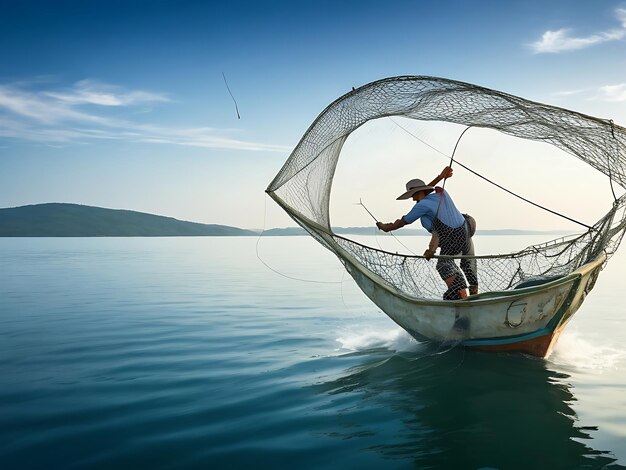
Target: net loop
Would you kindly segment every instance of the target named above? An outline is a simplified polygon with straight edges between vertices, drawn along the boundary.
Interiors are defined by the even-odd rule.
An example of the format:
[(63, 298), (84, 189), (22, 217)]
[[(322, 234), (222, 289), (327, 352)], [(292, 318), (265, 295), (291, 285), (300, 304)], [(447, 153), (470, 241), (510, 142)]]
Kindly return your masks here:
[[(329, 105), (313, 122), (267, 189), (268, 194), (299, 224), (319, 242), (338, 256), (346, 266), (351, 266), (392, 287), (404, 295), (424, 299), (441, 299), (447, 287), (442, 281), (442, 267), (460, 266), (465, 275), (469, 266), (477, 273), (482, 291), (502, 291), (565, 276), (604, 253), (610, 258), (620, 244), (626, 229), (626, 195), (618, 197), (613, 188), (613, 182), (626, 188), (626, 129), (606, 120), (528, 100), (502, 92), (458, 81), (426, 76), (403, 76), (380, 80), (353, 90)], [(370, 120), (394, 116), (427, 121), (442, 121), (466, 126), (455, 146), (450, 162), (468, 169), (453, 158), (461, 137), (471, 127), (489, 128), (511, 136), (550, 144), (581, 160), (608, 176), (615, 201), (605, 216), (593, 224), (586, 224), (539, 206), (587, 228), (585, 232), (530, 246), (518, 252), (476, 256), (438, 256), (436, 265), (422, 256), (393, 253), (361, 244), (333, 233), (329, 213), (330, 195), (335, 168), (345, 141), (352, 132)], [(487, 180), (506, 191), (510, 192), (495, 182)]]

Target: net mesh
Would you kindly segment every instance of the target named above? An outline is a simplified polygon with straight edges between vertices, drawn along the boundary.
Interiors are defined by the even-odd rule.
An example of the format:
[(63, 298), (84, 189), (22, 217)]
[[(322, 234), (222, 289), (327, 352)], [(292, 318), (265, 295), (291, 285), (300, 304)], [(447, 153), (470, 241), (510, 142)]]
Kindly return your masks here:
[[(458, 81), (429, 77), (395, 77), (371, 83), (344, 95), (326, 108), (311, 125), (267, 190), (292, 218), (341, 259), (357, 263), (406, 295), (418, 298), (442, 298), (447, 287), (433, 262), (422, 257), (396, 254), (363, 245), (332, 233), (329, 211), (330, 193), (336, 165), (344, 143), (351, 133), (369, 120), (390, 116), (398, 116), (427, 121), (441, 121), (496, 130), (512, 136), (551, 144), (584, 161), (620, 185), (626, 188), (626, 129), (604, 120)], [(626, 228), (626, 195), (616, 199), (609, 211), (585, 233), (531, 246), (519, 252), (486, 256), (458, 256), (448, 258), (458, 263), (470, 260), (475, 263), (481, 291), (497, 291), (517, 288), (533, 281), (566, 275), (603, 253), (610, 257), (618, 247)]]

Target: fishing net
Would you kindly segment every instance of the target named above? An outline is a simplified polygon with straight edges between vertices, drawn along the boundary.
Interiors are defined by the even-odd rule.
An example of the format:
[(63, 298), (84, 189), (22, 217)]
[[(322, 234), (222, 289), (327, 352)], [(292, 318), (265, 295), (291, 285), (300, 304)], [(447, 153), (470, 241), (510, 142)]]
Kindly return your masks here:
[[(345, 95), (328, 106), (311, 125), (267, 190), (292, 218), (345, 263), (357, 264), (375, 276), (378, 282), (387, 284), (408, 296), (425, 299), (441, 299), (447, 288), (434, 263), (421, 256), (396, 254), (364, 245), (333, 233), (329, 213), (331, 187), (337, 162), (347, 137), (364, 123), (381, 117), (398, 116), (425, 121), (441, 121), (496, 130), (511, 136), (549, 143), (582, 160), (607, 176), (610, 182), (626, 187), (626, 129), (607, 121), (568, 110), (530, 101), (501, 92), (461, 82), (438, 78), (417, 76), (388, 78), (368, 84)], [(626, 228), (626, 195), (615, 199), (608, 213), (583, 233), (532, 246), (518, 252), (485, 256), (453, 256), (445, 258), (457, 263), (470, 261), (475, 264), (481, 292), (513, 289), (566, 275), (603, 254), (609, 258), (617, 249)]]

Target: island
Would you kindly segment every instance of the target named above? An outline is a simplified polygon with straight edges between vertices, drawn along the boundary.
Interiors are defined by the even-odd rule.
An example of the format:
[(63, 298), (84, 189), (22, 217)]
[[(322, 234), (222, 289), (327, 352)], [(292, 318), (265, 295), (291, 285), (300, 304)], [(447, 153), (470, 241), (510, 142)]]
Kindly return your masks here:
[(259, 232), (223, 225), (198, 223), (179, 220), (174, 218), (127, 210), (110, 209), (70, 203), (46, 203), (17, 207), (0, 209), (0, 237), (147, 237), (186, 236), (257, 236)]
[[(262, 230), (244, 229), (225, 225), (196, 223), (163, 216), (129, 210), (104, 208), (70, 203), (44, 203), (10, 208), (0, 208), (0, 237), (155, 237), (188, 236), (301, 236), (309, 234), (301, 227), (272, 228)], [(548, 231), (501, 229), (477, 229), (477, 235), (564, 235), (564, 231)], [(367, 227), (333, 227), (333, 232), (339, 235), (388, 235), (379, 231), (374, 225)], [(425, 230), (418, 228), (405, 228), (396, 232), (395, 236), (405, 236), (428, 235)]]

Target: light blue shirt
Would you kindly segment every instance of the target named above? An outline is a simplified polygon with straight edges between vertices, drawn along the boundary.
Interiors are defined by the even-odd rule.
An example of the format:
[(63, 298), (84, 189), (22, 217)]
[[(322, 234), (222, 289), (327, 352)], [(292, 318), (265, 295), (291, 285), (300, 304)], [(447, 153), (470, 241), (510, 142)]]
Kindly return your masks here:
[(452, 228), (457, 228), (463, 225), (465, 221), (464, 217), (456, 207), (448, 193), (444, 189), (442, 197), (436, 192), (432, 192), (420, 201), (416, 203), (409, 213), (402, 217), (408, 225), (420, 219), (422, 225), (428, 232), (432, 232), (432, 226), (435, 216), (443, 223)]

